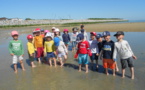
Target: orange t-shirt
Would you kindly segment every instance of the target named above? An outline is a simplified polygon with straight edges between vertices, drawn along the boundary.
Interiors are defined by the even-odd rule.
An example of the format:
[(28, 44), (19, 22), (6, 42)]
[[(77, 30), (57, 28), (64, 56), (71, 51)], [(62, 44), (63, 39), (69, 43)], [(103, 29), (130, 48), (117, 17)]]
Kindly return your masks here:
[(35, 48), (42, 47), (43, 47), (43, 36), (39, 35), (40, 36), (35, 36), (34, 38), (34, 42)]

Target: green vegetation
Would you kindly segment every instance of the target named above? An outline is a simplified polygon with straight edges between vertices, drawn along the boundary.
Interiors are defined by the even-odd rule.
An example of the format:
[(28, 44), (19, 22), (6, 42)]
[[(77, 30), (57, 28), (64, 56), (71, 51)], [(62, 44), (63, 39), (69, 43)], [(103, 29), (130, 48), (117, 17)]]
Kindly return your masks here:
[(121, 18), (88, 18), (88, 20), (124, 20)]

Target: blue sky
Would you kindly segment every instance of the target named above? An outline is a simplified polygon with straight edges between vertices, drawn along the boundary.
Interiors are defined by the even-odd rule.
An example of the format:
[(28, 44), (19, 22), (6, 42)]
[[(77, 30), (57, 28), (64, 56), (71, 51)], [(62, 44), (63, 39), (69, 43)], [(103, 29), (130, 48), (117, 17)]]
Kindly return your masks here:
[(1, 1), (0, 6), (0, 17), (17, 18), (17, 17), (20, 18), (26, 19), (24, 18), (41, 19), (77, 19), (96, 18), (122, 18), (132, 20), (145, 20), (145, 0), (0, 0)]

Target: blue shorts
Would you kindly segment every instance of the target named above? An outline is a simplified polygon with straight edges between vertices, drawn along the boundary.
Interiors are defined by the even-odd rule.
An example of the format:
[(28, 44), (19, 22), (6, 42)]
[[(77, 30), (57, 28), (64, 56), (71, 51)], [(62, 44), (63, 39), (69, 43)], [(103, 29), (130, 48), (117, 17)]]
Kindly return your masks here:
[(76, 47), (77, 42), (76, 41), (72, 41), (72, 46), (73, 48)]
[(48, 60), (50, 58), (55, 58), (55, 54), (52, 52), (47, 52), (47, 56)]
[(98, 56), (96, 56), (96, 53), (92, 53), (92, 57), (91, 55), (90, 58), (92, 60), (98, 60)]
[(88, 64), (89, 63), (88, 60), (88, 54), (79, 54), (78, 57), (78, 63), (81, 64)]

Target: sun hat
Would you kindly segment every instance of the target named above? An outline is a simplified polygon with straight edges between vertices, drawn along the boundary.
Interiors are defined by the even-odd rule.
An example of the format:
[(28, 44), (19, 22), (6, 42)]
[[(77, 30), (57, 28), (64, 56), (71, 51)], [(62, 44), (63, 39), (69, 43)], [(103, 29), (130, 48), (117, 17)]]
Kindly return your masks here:
[(59, 32), (61, 31), (57, 28), (56, 27), (55, 32)]
[(33, 39), (33, 36), (31, 35), (27, 35), (27, 39)]
[(17, 31), (12, 31), (11, 34), (11, 36), (18, 35), (19, 35)]
[(76, 27), (72, 28), (72, 31), (76, 31), (80, 30)]

